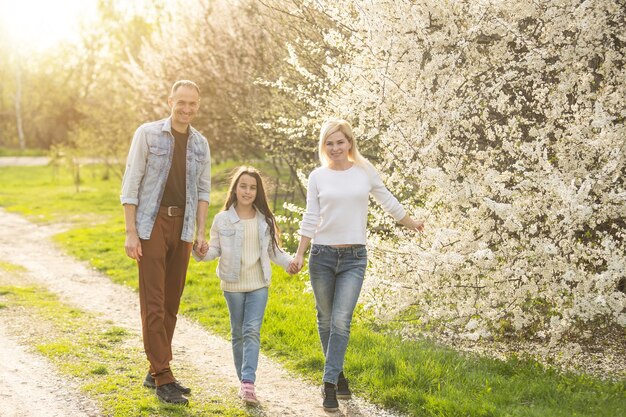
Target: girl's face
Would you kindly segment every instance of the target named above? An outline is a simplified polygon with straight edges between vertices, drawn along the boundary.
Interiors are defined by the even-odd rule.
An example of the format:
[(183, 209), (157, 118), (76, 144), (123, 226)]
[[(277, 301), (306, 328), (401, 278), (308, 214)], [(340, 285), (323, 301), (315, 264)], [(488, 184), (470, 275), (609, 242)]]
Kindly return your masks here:
[(344, 134), (344, 133), (340, 131), (336, 131), (327, 137), (325, 143), (325, 147), (326, 153), (331, 162), (336, 163), (342, 163), (348, 161), (349, 152), (351, 148), (351, 144)]
[(251, 206), (255, 200), (257, 193), (257, 181), (254, 177), (247, 174), (242, 174), (239, 179), (236, 187), (236, 191), (237, 205), (241, 207), (242, 206)]

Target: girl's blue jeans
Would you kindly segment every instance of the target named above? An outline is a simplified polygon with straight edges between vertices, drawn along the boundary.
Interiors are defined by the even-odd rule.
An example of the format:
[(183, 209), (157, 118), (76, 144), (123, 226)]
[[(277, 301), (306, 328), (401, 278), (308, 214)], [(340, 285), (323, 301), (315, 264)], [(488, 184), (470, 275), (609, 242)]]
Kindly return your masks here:
[(257, 290), (249, 292), (223, 292), (228, 306), (230, 318), (232, 347), (236, 371), (240, 381), (246, 381), (255, 382), (260, 348), (260, 331), (268, 298), (268, 287), (264, 287)]

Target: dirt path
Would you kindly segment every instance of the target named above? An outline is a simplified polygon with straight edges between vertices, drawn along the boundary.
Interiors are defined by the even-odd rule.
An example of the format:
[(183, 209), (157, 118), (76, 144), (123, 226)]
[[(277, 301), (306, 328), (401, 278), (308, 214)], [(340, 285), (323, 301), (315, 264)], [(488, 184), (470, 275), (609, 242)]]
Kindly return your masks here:
[(45, 156), (2, 156), (0, 159), (0, 167), (11, 166), (43, 166), (49, 164), (49, 157)]
[[(137, 294), (130, 289), (113, 283), (106, 277), (82, 263), (66, 255), (51, 242), (50, 237), (62, 230), (58, 225), (42, 226), (31, 223), (20, 216), (7, 212), (0, 207), (0, 259), (27, 268), (29, 277), (58, 295), (62, 301), (76, 306), (81, 309), (103, 315), (118, 326), (125, 328), (135, 335), (136, 343), (141, 346), (140, 331), (141, 327)], [(289, 373), (280, 365), (262, 355), (259, 364), (257, 384), (257, 394), (262, 403), (258, 414), (264, 416), (286, 416), (301, 417), (312, 416), (389, 417), (399, 415), (378, 408), (358, 398), (348, 401), (340, 401), (340, 412), (328, 413), (322, 409), (318, 386), (307, 383)], [(174, 368), (191, 369), (193, 373), (204, 378), (192, 382), (196, 395), (234, 395), (238, 382), (232, 362), (230, 343), (208, 332), (189, 320), (180, 317), (174, 339)], [(6, 405), (12, 403), (17, 407), (21, 401), (18, 391), (19, 379), (8, 377), (12, 374), (11, 370), (0, 367), (0, 392), (9, 392), (9, 398), (0, 397), (0, 415), (20, 416), (20, 414), (5, 414)], [(64, 398), (45, 389), (26, 393), (32, 402), (40, 403), (46, 401), (57, 406), (75, 406), (80, 410), (81, 399)], [(9, 337), (5, 338), (0, 332), (0, 359), (24, 352), (23, 348)], [(36, 368), (28, 369), (30, 365), (44, 360), (33, 361), (29, 360), (20, 361), (20, 374), (39, 374)], [(29, 417), (50, 416), (31, 410)], [(56, 414), (78, 416), (85, 415), (78, 412)], [(33, 396), (40, 397), (35, 402)]]
[(25, 348), (10, 329), (12, 324), (4, 317), (0, 317), (0, 416), (7, 417), (56, 417), (61, 416), (84, 417), (99, 416), (97, 405), (90, 399), (78, 394), (79, 389), (73, 381), (62, 377), (48, 364), (44, 358), (31, 352)]
[[(0, 156), (0, 167), (15, 166), (44, 166), (50, 164), (50, 157), (46, 156)], [(81, 164), (89, 164), (103, 162), (97, 158), (80, 158), (79, 160)]]

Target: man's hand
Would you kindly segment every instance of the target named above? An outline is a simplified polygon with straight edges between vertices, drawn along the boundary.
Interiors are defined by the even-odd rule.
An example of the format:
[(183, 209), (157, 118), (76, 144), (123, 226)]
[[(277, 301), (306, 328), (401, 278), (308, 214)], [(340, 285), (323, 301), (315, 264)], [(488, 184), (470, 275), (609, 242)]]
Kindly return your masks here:
[(193, 244), (193, 249), (195, 253), (200, 255), (204, 257), (208, 251), (208, 245), (207, 240), (205, 234), (205, 227), (209, 204), (207, 201), (198, 201), (196, 216), (196, 237)]
[(207, 254), (209, 247), (208, 242), (205, 240), (199, 241), (201, 240), (196, 240), (193, 245), (193, 251), (197, 254), (203, 257)]
[(135, 260), (140, 261), (141, 255), (142, 257), (142, 252), (141, 243), (139, 238), (137, 232), (129, 232), (126, 234), (125, 245), (125, 251), (128, 257)]

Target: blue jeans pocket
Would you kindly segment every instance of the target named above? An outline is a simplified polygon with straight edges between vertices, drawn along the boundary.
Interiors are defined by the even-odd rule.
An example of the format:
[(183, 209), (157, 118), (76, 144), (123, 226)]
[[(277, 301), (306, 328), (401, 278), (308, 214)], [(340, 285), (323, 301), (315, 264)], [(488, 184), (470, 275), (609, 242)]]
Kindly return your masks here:
[(316, 245), (312, 245), (310, 253), (311, 256), (316, 256), (320, 254), (321, 253), (321, 249), (320, 246)]

